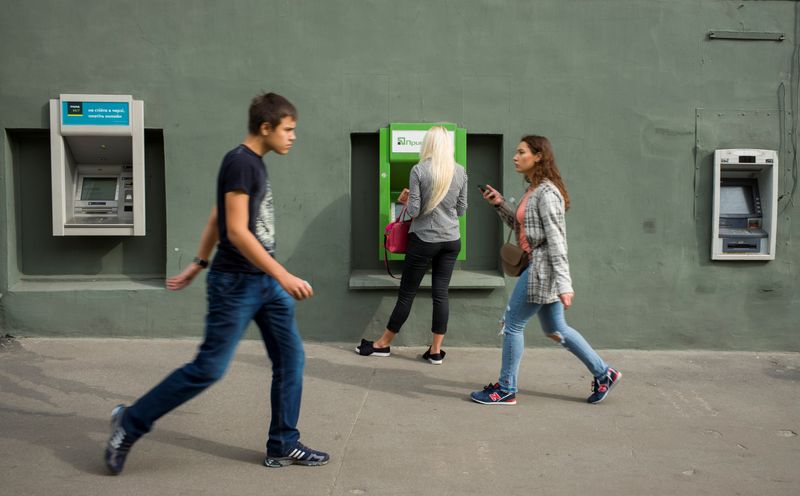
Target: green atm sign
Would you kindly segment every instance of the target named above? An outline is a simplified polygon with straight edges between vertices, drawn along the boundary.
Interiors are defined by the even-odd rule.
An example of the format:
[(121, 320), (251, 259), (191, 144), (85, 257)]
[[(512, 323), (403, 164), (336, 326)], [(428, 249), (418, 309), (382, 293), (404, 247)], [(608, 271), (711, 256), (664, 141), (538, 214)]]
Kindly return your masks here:
[[(410, 153), (419, 154), (421, 150), (422, 142), (427, 130), (399, 129), (391, 129), (391, 153)], [(455, 130), (448, 130), (451, 140), (455, 143)]]
[(419, 153), (421, 149), (422, 142), (425, 133), (421, 131), (407, 130), (394, 130), (392, 138), (392, 152)]

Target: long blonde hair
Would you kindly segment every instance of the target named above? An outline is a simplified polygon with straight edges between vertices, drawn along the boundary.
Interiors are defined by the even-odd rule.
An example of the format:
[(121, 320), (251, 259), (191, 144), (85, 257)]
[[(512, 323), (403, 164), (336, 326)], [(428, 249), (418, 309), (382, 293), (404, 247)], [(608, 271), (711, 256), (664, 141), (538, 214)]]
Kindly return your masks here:
[(450, 187), (455, 169), (454, 150), (452, 141), (448, 132), (443, 126), (434, 126), (428, 130), (423, 139), (420, 157), (420, 162), (430, 159), (432, 179), (431, 196), (426, 203), (423, 214), (431, 212), (445, 197)]

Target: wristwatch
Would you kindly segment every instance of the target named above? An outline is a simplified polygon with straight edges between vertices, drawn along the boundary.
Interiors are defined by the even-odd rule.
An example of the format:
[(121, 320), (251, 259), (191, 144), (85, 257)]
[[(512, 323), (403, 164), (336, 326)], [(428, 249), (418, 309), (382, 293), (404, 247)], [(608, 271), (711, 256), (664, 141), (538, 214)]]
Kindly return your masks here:
[(198, 257), (194, 257), (193, 262), (194, 263), (204, 269), (208, 267), (209, 263), (208, 260), (202, 259)]

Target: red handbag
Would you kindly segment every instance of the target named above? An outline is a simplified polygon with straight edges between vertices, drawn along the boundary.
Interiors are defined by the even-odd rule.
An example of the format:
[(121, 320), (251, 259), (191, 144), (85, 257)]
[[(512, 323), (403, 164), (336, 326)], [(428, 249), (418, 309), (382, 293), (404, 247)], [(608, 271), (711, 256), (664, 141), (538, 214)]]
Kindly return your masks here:
[(384, 259), (387, 271), (392, 278), (400, 279), (393, 275), (389, 267), (388, 260), (388, 252), (402, 254), (406, 253), (409, 231), (412, 222), (411, 218), (404, 220), (407, 213), (407, 207), (404, 206), (397, 218), (391, 222), (385, 227), (384, 242)]

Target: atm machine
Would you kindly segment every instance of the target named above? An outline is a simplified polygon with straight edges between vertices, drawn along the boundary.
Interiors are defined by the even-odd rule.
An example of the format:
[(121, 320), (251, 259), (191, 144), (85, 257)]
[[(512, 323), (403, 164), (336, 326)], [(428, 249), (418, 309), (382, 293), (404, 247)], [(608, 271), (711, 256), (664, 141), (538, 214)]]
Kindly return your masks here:
[[(409, 178), (411, 169), (419, 160), (423, 139), (428, 129), (434, 126), (442, 126), (448, 131), (453, 141), (455, 161), (466, 169), (466, 130), (451, 123), (391, 123), (388, 127), (380, 129), (379, 188), (378, 256), (382, 261), (384, 256), (384, 227), (397, 217), (403, 206), (396, 201), (401, 191), (409, 186)], [(461, 249), (456, 260), (466, 260), (466, 215), (459, 218), (460, 223)], [(404, 260), (403, 254), (388, 253), (388, 260)]]
[(714, 153), (713, 206), (711, 255), (712, 260), (771, 260), (775, 258), (777, 218), (778, 156), (776, 151), (755, 149), (718, 149)]
[(52, 206), (53, 236), (145, 236), (143, 102), (128, 95), (88, 95), (62, 94), (59, 99), (50, 99)]

